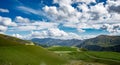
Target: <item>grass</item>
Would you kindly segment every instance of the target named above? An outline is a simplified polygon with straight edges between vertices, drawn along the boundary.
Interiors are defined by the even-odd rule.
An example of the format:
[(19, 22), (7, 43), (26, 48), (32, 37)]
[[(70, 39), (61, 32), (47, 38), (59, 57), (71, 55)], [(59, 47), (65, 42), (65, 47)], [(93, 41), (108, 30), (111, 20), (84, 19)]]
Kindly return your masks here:
[(72, 47), (62, 46), (52, 46), (54, 47), (49, 47), (48, 50), (53, 51), (77, 51), (77, 48), (76, 47)]
[(11, 65), (9, 64), (16, 65), (39, 65), (43, 63), (47, 65), (57, 65), (64, 64), (66, 61), (62, 59), (56, 55), (52, 53), (47, 51), (47, 50), (40, 47), (34, 46), (10, 46), (8, 47), (0, 47), (0, 65)]
[[(114, 52), (97, 52), (82, 50), (75, 47), (58, 46), (56, 46), (45, 49), (39, 46), (25, 45), (22, 43), (29, 43), (29, 42), (22, 40), (16, 38), (3, 35), (0, 34), (0, 65), (63, 65), (67, 63), (69, 61), (71, 62), (66, 65), (87, 65), (85, 64), (90, 65), (101, 65), (101, 64), (98, 63), (103, 63), (102, 65), (107, 64), (108, 65), (120, 65), (120, 53)], [(57, 52), (57, 54), (56, 54), (52, 52)], [(48, 51), (49, 50), (51, 51)]]
[(62, 65), (68, 62), (62, 58), (61, 58), (56, 54), (51, 52), (46, 49), (43, 48), (39, 46), (28, 45), (22, 44), (24, 43), (29, 43), (29, 42), (16, 38), (0, 34), (0, 65)]
[[(18, 45), (22, 45), (24, 44), (20, 44), (19, 42), (14, 41), (10, 39), (8, 39), (8, 36), (2, 35), (0, 33), (0, 46), (11, 46), (15, 45), (14, 46)], [(17, 39), (16, 37), (15, 39)]]
[[(76, 47), (76, 50), (78, 51), (73, 51), (73, 48), (71, 51), (73, 52), (69, 52), (68, 54), (68, 50), (64, 49), (63, 48), (63, 47), (58, 47), (57, 50), (59, 48), (58, 53), (59, 51), (58, 55), (59, 53), (59, 56), (64, 57), (66, 59), (72, 61), (70, 60), (74, 61), (72, 60), (76, 61), (80, 61), (81, 60), (87, 63), (94, 63), (92, 64), (97, 63), (103, 63), (103, 65), (105, 64), (110, 65), (120, 65), (120, 53), (114, 52), (104, 52), (90, 51), (83, 51), (79, 49), (79, 52)], [(56, 53), (56, 51), (57, 53), (56, 48), (52, 48), (52, 51)], [(69, 49), (68, 47), (69, 51), (71, 50)], [(60, 49), (62, 48), (62, 50)], [(64, 50), (64, 54), (63, 52)]]
[(86, 52), (89, 54), (93, 56), (103, 58), (108, 59), (119, 60), (120, 62), (120, 53), (114, 52), (96, 52), (90, 51), (92, 52)]
[(20, 45), (31, 44), (32, 42), (24, 40), (18, 39), (20, 38), (13, 37), (6, 35), (0, 34), (0, 46), (13, 46)]
[[(118, 65), (120, 65), (120, 60), (119, 56), (120, 54), (118, 53), (112, 52), (95, 52), (89, 51), (85, 51), (83, 52), (74, 52), (68, 53), (67, 57), (69, 57), (69, 59), (74, 60), (82, 60), (88, 62), (95, 62), (102, 63), (110, 65), (115, 65), (113, 64)], [(109, 55), (108, 53), (109, 53), (110, 53)], [(108, 55), (107, 57), (107, 53)], [(104, 54), (103, 55), (103, 53), (104, 53)]]

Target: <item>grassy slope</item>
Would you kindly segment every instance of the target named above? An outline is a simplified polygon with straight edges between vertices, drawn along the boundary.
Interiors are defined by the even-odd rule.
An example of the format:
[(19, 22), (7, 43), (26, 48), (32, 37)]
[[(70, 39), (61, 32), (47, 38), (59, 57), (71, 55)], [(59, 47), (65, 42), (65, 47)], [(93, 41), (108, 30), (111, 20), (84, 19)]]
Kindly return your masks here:
[[(32, 46), (28, 45), (28, 46), (21, 44), (21, 42), (23, 43), (22, 41), (18, 42), (18, 40), (21, 40), (16, 38), (3, 35), (0, 34), (0, 65), (60, 65), (66, 62), (66, 61), (62, 59), (55, 54), (54, 54), (43, 48), (38, 46)], [(9, 39), (9, 38), (13, 38), (13, 39)], [(14, 41), (12, 40), (14, 39)]]
[[(2, 35), (2, 34), (0, 34), (0, 46), (13, 46), (14, 45), (15, 46), (15, 45), (23, 45), (15, 41), (14, 41), (11, 39), (12, 37), (6, 36), (6, 35)], [(14, 38), (14, 39), (17, 39), (17, 38)], [(10, 38), (10, 39), (9, 38)]]
[(77, 48), (73, 47), (61, 46), (55, 46), (48, 48), (48, 50), (53, 51), (77, 51)]
[[(61, 53), (59, 53), (59, 55), (69, 60), (76, 60), (76, 61), (82, 60), (86, 62), (93, 62), (93, 64), (97, 62), (97, 63), (104, 63), (104, 64), (113, 65), (115, 64), (115, 65), (120, 65), (120, 53), (116, 53), (116, 52), (93, 52), (93, 51), (73, 51), (72, 49), (71, 51), (73, 51), (73, 52), (70, 52), (70, 53), (62, 53), (62, 51), (66, 51), (66, 49), (65, 50), (63, 48), (62, 51), (60, 51), (61, 48), (59, 47), (59, 52), (61, 52)], [(52, 48), (52, 51), (54, 51), (54, 50), (56, 51), (56, 48), (55, 49), (54, 48)], [(71, 50), (68, 47), (69, 51)], [(67, 48), (67, 47), (66, 47)], [(79, 63), (79, 62), (78, 62)], [(78, 64), (79, 65), (79, 64)], [(96, 65), (96, 64), (95, 64)]]
[(5, 64), (9, 65), (10, 62), (12, 65), (28, 65), (26, 64), (31, 65), (40, 65), (41, 63), (45, 63), (47, 65), (56, 65), (64, 63), (65, 61), (61, 59), (57, 56), (56, 55), (51, 53), (52, 52), (49, 52), (46, 50), (40, 47), (32, 46), (11, 46), (7, 47), (0, 47), (0, 64), (4, 65)]
[(25, 45), (27, 43), (32, 43), (30, 41), (22, 40), (18, 38), (9, 36), (7, 35), (0, 34), (0, 46), (10, 46), (21, 45)]
[[(120, 65), (120, 55), (119, 57), (120, 53), (110, 52), (93, 52), (89, 51), (86, 51), (82, 52), (76, 52), (68, 53), (68, 55), (66, 55), (70, 58), (68, 59), (81, 60), (88, 62), (95, 62), (104, 63), (110, 65), (115, 65), (113, 64), (118, 65)], [(103, 53), (104, 53), (104, 54), (103, 55)], [(108, 54), (109, 53), (111, 54)]]

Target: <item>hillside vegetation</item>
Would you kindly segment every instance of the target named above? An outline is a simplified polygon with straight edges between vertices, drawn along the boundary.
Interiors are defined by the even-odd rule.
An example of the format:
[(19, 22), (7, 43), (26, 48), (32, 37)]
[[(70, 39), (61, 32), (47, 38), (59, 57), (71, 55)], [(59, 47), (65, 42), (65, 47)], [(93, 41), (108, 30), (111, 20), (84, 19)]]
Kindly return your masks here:
[(0, 46), (11, 46), (15, 45), (13, 46), (18, 45), (22, 45), (31, 44), (32, 42), (24, 40), (18, 39), (20, 38), (13, 37), (6, 35), (0, 34)]
[[(67, 65), (87, 65), (85, 64), (90, 65), (115, 65), (113, 64), (118, 65), (120, 65), (120, 53), (114, 52), (104, 52), (98, 51), (100, 52), (96, 51), (89, 51), (81, 49), (78, 50), (78, 48), (76, 48), (76, 51), (73, 51), (73, 48), (71, 48), (71, 51), (72, 52), (68, 52), (68, 50), (65, 50), (68, 48), (70, 51), (70, 47), (68, 47), (65, 48), (64, 46), (65, 49), (63, 49), (63, 47), (60, 47), (56, 48), (58, 49), (59, 48), (58, 53), (55, 46), (55, 48), (52, 47), (52, 48), (51, 52), (52, 50), (55, 54), (57, 51), (58, 55), (62, 57), (63, 57), (71, 62), (71, 63)], [(61, 48), (61, 52), (60, 50)], [(64, 51), (64, 54), (63, 52)]]
[(67, 62), (68, 61), (64, 60), (57, 55), (51, 52), (50, 52), (47, 50), (39, 46), (27, 45), (22, 44), (24, 43), (28, 43), (28, 41), (21, 40), (17, 38), (12, 37), (0, 34), (0, 65), (61, 65)]
[(86, 49), (94, 51), (109, 51), (120, 52), (120, 36), (111, 36), (103, 35), (99, 35), (101, 36), (97, 36), (97, 37), (85, 40), (84, 42), (76, 46), (79, 47), (86, 48)]
[(44, 48), (40, 46), (31, 45), (32, 42), (23, 40), (13, 37), (5, 35), (0, 34), (0, 65), (120, 65), (120, 53), (115, 52), (101, 51), (90, 51), (84, 48), (85, 47), (81, 48), (74, 47), (62, 46), (53, 46), (45, 48)]
[(75, 47), (61, 46), (51, 46), (53, 47), (49, 47), (48, 50), (53, 51), (77, 51), (77, 48)]

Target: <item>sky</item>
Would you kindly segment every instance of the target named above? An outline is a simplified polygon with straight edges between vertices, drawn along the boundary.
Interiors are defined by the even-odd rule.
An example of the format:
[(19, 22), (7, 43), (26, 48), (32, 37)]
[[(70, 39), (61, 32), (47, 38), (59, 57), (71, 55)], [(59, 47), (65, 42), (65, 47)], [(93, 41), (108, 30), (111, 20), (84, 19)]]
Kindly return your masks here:
[(23, 39), (42, 38), (46, 38), (65, 39), (87, 39), (95, 37), (99, 35), (114, 35), (119, 36), (120, 34), (120, 0), (0, 0), (0, 33), (3, 34), (4, 34), (17, 37)]

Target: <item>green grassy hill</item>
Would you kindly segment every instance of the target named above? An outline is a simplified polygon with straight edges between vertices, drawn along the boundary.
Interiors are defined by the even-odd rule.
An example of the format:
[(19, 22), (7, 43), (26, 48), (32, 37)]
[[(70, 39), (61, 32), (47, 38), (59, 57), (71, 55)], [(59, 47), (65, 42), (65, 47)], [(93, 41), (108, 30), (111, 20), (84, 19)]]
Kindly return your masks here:
[(75, 47), (61, 46), (51, 46), (53, 47), (49, 47), (48, 50), (53, 51), (77, 51), (77, 48)]
[(120, 53), (112, 52), (99, 52), (93, 51), (95, 52), (91, 51), (84, 51), (82, 52), (73, 52), (66, 54), (67, 57), (72, 60), (82, 60), (82, 61), (96, 63), (97, 62), (98, 63), (102, 63), (108, 65), (120, 65), (120, 55), (119, 57)]
[(18, 38), (6, 35), (0, 34), (0, 46), (9, 46), (13, 45), (11, 46), (15, 45), (13, 46), (18, 45), (23, 45), (32, 43), (32, 42), (24, 40), (22, 40)]
[[(49, 49), (55, 53), (57, 52), (59, 55), (59, 56), (63, 57), (68, 60), (72, 62), (71, 63), (67, 65), (120, 65), (120, 53), (114, 52), (108, 52), (98, 51), (100, 52), (96, 51), (88, 51), (84, 50), (86, 51), (76, 48), (72, 49), (74, 48), (69, 49), (71, 48), (69, 47), (57, 47), (59, 48), (55, 47), (56, 48), (52, 47), (53, 48)], [(68, 50), (70, 51), (72, 52), (68, 52)], [(57, 51), (58, 49), (58, 53)], [(64, 54), (63, 52), (64, 50)], [(76, 49), (76, 52), (75, 50)]]
[(47, 50), (39, 46), (27, 45), (22, 44), (24, 43), (28, 43), (28, 41), (21, 40), (17, 38), (12, 37), (0, 34), (0, 65), (61, 65), (65, 63), (66, 61), (59, 57), (55, 54), (51, 52), (50, 52)]

